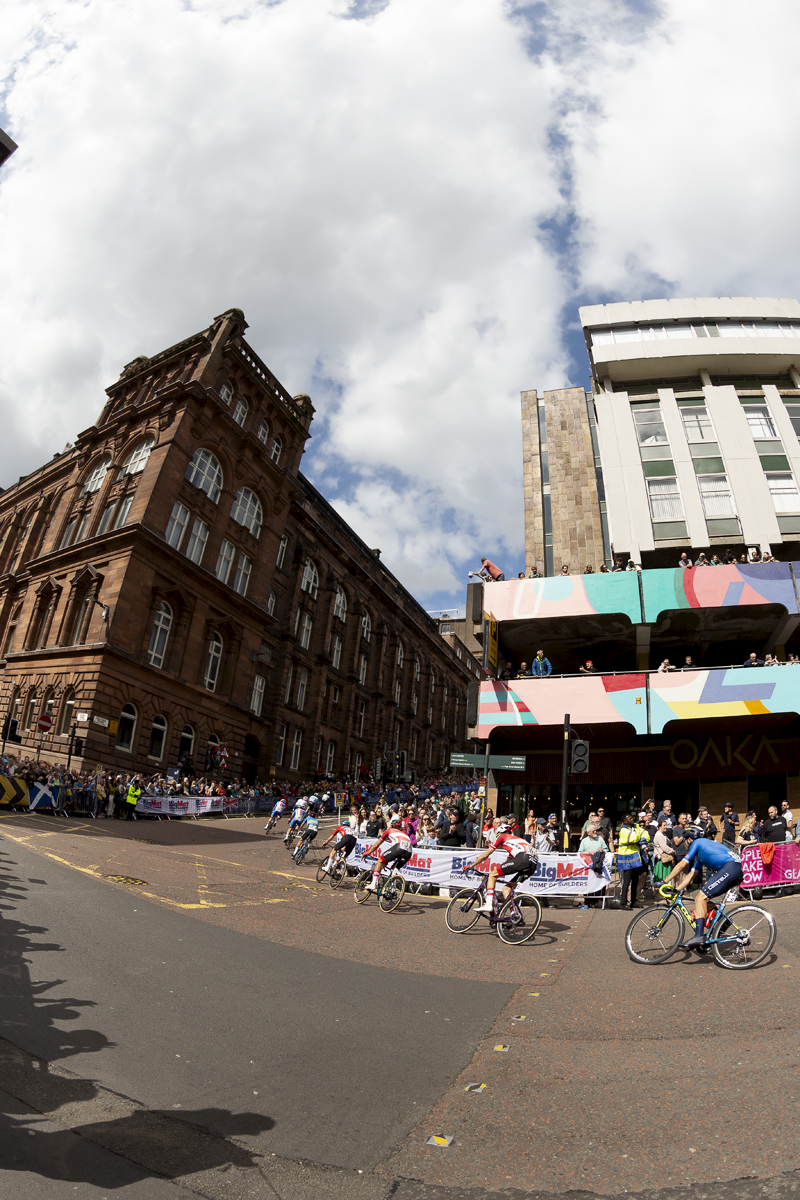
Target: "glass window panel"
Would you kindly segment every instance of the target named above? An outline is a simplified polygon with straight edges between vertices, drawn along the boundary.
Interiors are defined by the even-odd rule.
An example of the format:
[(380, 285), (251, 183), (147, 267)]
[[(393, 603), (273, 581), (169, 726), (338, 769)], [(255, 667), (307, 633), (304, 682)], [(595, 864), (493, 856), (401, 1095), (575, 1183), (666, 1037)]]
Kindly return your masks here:
[(716, 440), (714, 430), (709, 416), (706, 409), (701, 407), (692, 407), (681, 410), (684, 428), (688, 442), (692, 443), (707, 440), (712, 441)]
[(233, 584), (233, 590), (244, 597), (247, 592), (252, 566), (252, 560), (246, 555), (240, 552)]
[(166, 542), (171, 548), (179, 549), (190, 515), (189, 509), (177, 501), (173, 507), (172, 513), (166, 531)]
[(679, 489), (676, 478), (672, 477), (648, 478), (647, 485), (652, 517), (653, 520), (679, 519), (683, 517), (683, 513)]
[(215, 571), (216, 576), (222, 583), (227, 583), (235, 552), (235, 548), (231, 542), (224, 538), (220, 548)]
[(126, 523), (132, 504), (133, 496), (127, 496), (122, 501), (114, 525), (115, 530), (122, 528)]
[(669, 445), (664, 423), (660, 420), (652, 420), (644, 421), (635, 416), (637, 436), (641, 446), (663, 445)]
[(591, 338), (593, 345), (598, 345), (613, 344), (614, 338), (613, 332), (609, 329), (605, 330), (598, 330), (592, 331)]
[(186, 550), (186, 556), (193, 562), (198, 565), (201, 563), (209, 531), (208, 527), (200, 518), (195, 518), (191, 535)]
[(704, 510), (706, 517), (711, 517), (735, 515), (730, 486), (727, 477), (723, 475), (698, 476), (698, 483)]
[(747, 404), (743, 406), (747, 421), (754, 438), (774, 438), (778, 436), (769, 410), (766, 406), (755, 406)]
[(243, 426), (248, 412), (248, 403), (242, 398), (238, 398), (232, 414), (234, 420), (238, 425)]
[(261, 502), (251, 489), (244, 487), (238, 491), (231, 510), (231, 517), (248, 530), (258, 539), (263, 519), (263, 512)]
[(206, 493), (212, 501), (216, 503), (219, 497), (223, 481), (223, 475), (221, 467), (217, 459), (210, 451), (201, 448), (196, 450), (186, 472), (186, 479), (193, 485)]
[(691, 338), (693, 335), (691, 326), (687, 324), (685, 325), (670, 325), (666, 326), (666, 334), (668, 339), (672, 339)]
[(269, 427), (267, 422), (261, 422), (257, 434), (259, 441), (266, 445), (269, 437)]
[(616, 344), (639, 341), (641, 340), (641, 331), (637, 328), (617, 328), (613, 330), (614, 338)]
[(256, 674), (254, 680), (251, 698), (251, 710), (255, 716), (260, 716), (262, 711), (265, 689), (265, 677)]
[(792, 473), (768, 473), (766, 477), (776, 513), (797, 513), (800, 509), (800, 497)]

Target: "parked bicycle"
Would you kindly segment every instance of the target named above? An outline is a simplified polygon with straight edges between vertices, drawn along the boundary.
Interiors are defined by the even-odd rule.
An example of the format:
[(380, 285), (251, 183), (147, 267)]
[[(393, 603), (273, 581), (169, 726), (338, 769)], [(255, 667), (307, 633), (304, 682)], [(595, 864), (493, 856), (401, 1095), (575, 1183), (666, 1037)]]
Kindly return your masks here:
[[(700, 948), (702, 953), (712, 951), (716, 960), (723, 968), (743, 970), (756, 966), (765, 960), (773, 948), (777, 933), (774, 918), (766, 909), (747, 903), (726, 911), (726, 906), (735, 900), (738, 893), (738, 886), (727, 892), (718, 906), (709, 910), (706, 926), (706, 945)], [(681, 893), (669, 884), (660, 886), (659, 891), (667, 902), (667, 907), (660, 905), (644, 909), (630, 922), (625, 934), (626, 951), (632, 960), (644, 965), (656, 965), (666, 962), (676, 951), (693, 924), (693, 917), (685, 906)]]
[(486, 879), (482, 877), (475, 888), (463, 888), (451, 899), (445, 914), (447, 928), (456, 933), (465, 933), (474, 927), (481, 917), (485, 917), (501, 939), (508, 944), (522, 944), (534, 936), (542, 919), (542, 908), (538, 898), (528, 893), (515, 895), (516, 877), (503, 880), (511, 889), (511, 895), (490, 913), (477, 911), (483, 903), (486, 895)]

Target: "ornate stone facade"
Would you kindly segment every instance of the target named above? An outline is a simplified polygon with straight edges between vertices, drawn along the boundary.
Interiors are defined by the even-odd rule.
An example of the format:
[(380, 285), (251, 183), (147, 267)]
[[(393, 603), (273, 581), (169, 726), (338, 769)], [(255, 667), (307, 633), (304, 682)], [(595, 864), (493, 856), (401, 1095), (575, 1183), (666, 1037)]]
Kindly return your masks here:
[[(298, 470), (315, 409), (307, 395), (291, 397), (244, 340), (245, 316), (236, 308), (219, 316), (208, 329), (151, 358), (139, 357), (125, 367), (97, 421), (59, 455), (0, 495), (0, 617), (4, 712), (18, 720), (24, 752), (40, 747), (48, 760), (65, 761), (71, 728), (76, 727), (85, 744), (78, 765), (156, 772), (189, 753), (202, 772), (209, 742), (229, 747), (228, 775), (307, 777), (317, 768), (340, 775), (369, 765), (384, 748), (407, 750), (410, 768), (439, 767), (464, 743), (468, 672), (426, 613)], [(53, 717), (52, 731), (41, 735), (36, 726), (43, 714)]]

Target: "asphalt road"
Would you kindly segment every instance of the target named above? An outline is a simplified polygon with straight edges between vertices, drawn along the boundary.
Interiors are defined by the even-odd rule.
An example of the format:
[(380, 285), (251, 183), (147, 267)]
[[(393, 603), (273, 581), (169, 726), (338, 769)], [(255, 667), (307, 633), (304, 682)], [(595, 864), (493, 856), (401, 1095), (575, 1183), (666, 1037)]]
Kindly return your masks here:
[[(70, 822), (4, 815), (0, 823), (0, 1194), (27, 1197), (200, 1196), (230, 1200), (481, 1200), (648, 1192), (648, 1200), (776, 1200), (799, 1197), (800, 1150), (793, 1135), (800, 1104), (796, 1024), (800, 939), (800, 899), (771, 902), (779, 926), (776, 953), (758, 970), (737, 974), (683, 952), (658, 968), (635, 966), (621, 948), (627, 913), (548, 908), (536, 939), (525, 947), (504, 947), (484, 925), (463, 938), (447, 933), (440, 899), (407, 902), (389, 916), (352, 903), (352, 891), (315, 885), (313, 864), (294, 871), (278, 839), (265, 839), (253, 822), (162, 823)], [(453, 1138), (447, 1149), (426, 1144), (433, 1132)], [(108, 874), (148, 881), (140, 886), (108, 882)]]

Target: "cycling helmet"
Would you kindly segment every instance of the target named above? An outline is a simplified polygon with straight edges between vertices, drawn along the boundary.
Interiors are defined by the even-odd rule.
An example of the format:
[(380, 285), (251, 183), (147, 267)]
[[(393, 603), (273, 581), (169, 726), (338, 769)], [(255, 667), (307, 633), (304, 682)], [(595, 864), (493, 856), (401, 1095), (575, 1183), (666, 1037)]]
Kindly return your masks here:
[(686, 826), (684, 830), (684, 835), (691, 841), (703, 837), (703, 830), (696, 826)]
[(394, 815), (391, 819), (389, 823), (390, 827), (402, 827), (402, 818), (398, 815)]

